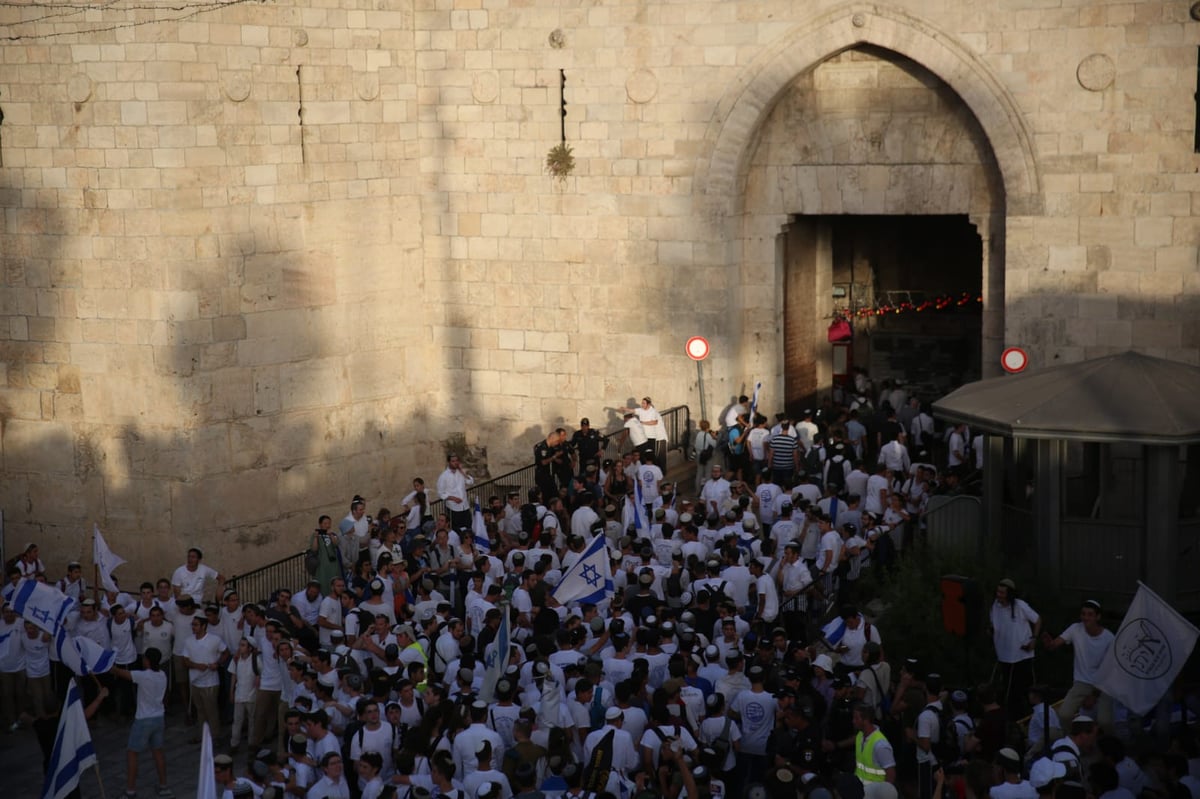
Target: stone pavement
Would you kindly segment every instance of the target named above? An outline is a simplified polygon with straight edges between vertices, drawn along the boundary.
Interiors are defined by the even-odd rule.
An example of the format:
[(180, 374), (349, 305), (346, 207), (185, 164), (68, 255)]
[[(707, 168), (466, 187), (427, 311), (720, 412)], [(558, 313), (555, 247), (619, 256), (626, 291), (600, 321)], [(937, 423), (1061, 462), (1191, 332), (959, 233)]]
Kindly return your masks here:
[[(94, 768), (83, 774), (80, 785), (82, 799), (120, 799), (124, 796), (126, 767), (125, 749), (128, 738), (129, 724), (98, 716), (90, 722), (92, 737), (98, 756), (98, 765), (103, 784), (102, 792)], [(3, 776), (3, 787), (0, 794), (11, 799), (35, 799), (41, 795), (42, 781), (42, 753), (32, 729), (25, 728), (10, 734), (0, 734), (0, 772)], [(167, 764), (168, 785), (179, 799), (195, 799), (201, 745), (188, 743), (189, 739), (199, 734), (196, 726), (185, 726), (181, 714), (177, 711), (168, 713), (165, 733), (164, 748)], [(147, 799), (156, 795), (157, 779), (152, 757), (147, 753), (139, 756), (138, 796)], [(227, 739), (219, 737), (213, 742), (216, 753), (228, 750)]]

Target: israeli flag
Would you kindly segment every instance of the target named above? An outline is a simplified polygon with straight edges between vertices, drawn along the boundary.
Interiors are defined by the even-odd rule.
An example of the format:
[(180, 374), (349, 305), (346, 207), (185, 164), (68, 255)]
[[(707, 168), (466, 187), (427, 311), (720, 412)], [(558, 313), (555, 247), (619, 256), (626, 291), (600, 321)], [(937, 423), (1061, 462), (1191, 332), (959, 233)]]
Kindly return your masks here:
[(480, 554), (486, 554), (490, 553), (490, 540), (487, 531), (486, 524), (483, 518), (480, 502), (476, 499), (474, 505), (474, 510), (472, 530), (476, 550)]
[(494, 642), (486, 649), (485, 664), (485, 673), (479, 695), (480, 700), (487, 702), (493, 701), (497, 684), (505, 672), (510, 653), (510, 611), (508, 605), (504, 603), (501, 607), (501, 622)]
[(51, 635), (56, 635), (68, 615), (74, 609), (76, 601), (53, 586), (33, 580), (26, 580), (20, 584), (12, 600), (13, 609), (19, 615)]
[(753, 395), (749, 417), (749, 422), (752, 427), (755, 423), (755, 419), (757, 414), (757, 410), (759, 402), (759, 397), (762, 386), (761, 380), (756, 383)]
[(635, 491), (634, 508), (634, 525), (640, 535), (645, 536), (650, 535), (650, 525), (649, 520), (646, 515), (646, 503), (643, 497), (640, 475), (634, 482)]
[(97, 764), (97, 758), (86, 720), (80, 690), (72, 678), (68, 683), (67, 695), (59, 721), (49, 764), (41, 795), (43, 799), (63, 799), (78, 787), (82, 771)]
[(552, 594), (559, 603), (564, 605), (572, 601), (597, 604), (612, 596), (614, 589), (605, 537), (597, 536), (578, 561), (565, 573)]
[(833, 619), (821, 628), (821, 632), (824, 639), (831, 647), (835, 647), (841, 642), (846, 630), (846, 625), (844, 620), (840, 616)]
[(115, 650), (105, 649), (93, 640), (80, 636), (74, 636), (68, 633), (65, 628), (60, 627), (55, 635), (53, 644), (57, 659), (75, 674), (81, 676), (104, 673), (110, 670), (115, 662), (116, 654)]

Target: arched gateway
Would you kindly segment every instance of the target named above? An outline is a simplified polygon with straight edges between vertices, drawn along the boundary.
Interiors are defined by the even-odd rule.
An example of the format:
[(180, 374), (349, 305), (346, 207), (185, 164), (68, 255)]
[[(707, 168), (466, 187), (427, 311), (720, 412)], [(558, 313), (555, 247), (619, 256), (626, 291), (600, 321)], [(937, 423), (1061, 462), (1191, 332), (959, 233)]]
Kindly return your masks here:
[[(793, 407), (827, 388), (847, 359), (869, 363), (873, 372), (905, 377), (896, 348), (937, 350), (953, 337), (970, 343), (963, 379), (993, 373), (1004, 340), (1005, 217), (1038, 215), (1042, 196), (1031, 136), (1009, 93), (987, 64), (961, 42), (899, 9), (850, 3), (790, 30), (762, 53), (725, 92), (709, 128), (710, 150), (699, 165), (695, 190), (698, 207), (727, 244), (728, 264), (737, 265), (735, 331), (741, 342), (739, 364), (759, 375), (776, 376)], [(834, 356), (824, 334), (836, 309), (878, 305), (950, 292), (971, 294), (974, 315), (955, 320), (928, 314), (921, 318), (864, 321), (853, 347)], [(763, 308), (763, 298), (775, 298), (774, 314)]]

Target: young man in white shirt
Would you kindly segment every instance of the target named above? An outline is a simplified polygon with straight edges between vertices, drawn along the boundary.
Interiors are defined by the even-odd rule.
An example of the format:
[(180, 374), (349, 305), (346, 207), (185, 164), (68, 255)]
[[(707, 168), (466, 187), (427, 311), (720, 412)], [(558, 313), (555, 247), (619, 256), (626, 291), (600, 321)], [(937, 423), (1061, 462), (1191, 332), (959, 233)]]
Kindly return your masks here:
[(137, 787), (138, 754), (150, 748), (158, 778), (157, 796), (162, 797), (172, 797), (172, 793), (167, 786), (166, 765), (163, 747), (163, 738), (165, 709), (164, 704), (168, 681), (167, 675), (159, 669), (165, 653), (151, 646), (142, 654), (142, 670), (134, 671), (115, 666), (109, 671), (114, 677), (132, 682), (136, 688), (137, 697), (134, 721), (130, 731), (127, 748), (127, 765), (126, 796), (135, 795)]

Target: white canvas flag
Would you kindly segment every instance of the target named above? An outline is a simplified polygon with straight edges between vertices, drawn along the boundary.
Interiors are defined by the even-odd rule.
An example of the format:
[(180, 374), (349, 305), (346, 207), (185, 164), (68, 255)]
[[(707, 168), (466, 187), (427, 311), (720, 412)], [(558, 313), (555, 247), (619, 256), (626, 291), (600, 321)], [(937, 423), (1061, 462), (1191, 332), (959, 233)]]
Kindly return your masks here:
[(1145, 585), (1139, 582), (1139, 588), (1108, 653), (1096, 675), (1096, 687), (1139, 715), (1149, 713), (1167, 691), (1190, 655), (1200, 631)]
[(107, 591), (115, 593), (119, 591), (112, 577), (113, 569), (127, 562), (122, 558), (118, 556), (110, 550), (105, 541), (98, 526), (94, 524), (93, 535), (93, 560), (98, 569), (99, 577), (102, 587)]

